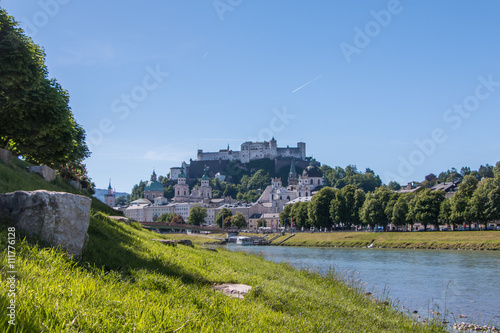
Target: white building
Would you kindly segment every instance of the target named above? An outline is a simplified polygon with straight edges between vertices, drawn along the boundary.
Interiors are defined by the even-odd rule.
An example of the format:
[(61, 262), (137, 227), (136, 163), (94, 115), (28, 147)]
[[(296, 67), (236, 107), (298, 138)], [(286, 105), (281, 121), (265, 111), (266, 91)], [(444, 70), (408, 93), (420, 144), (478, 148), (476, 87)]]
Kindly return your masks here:
[(115, 194), (111, 186), (111, 180), (109, 180), (109, 185), (107, 191), (107, 192), (104, 196), (104, 203), (113, 208), (116, 204), (116, 199)]
[(212, 190), (209, 184), (208, 169), (209, 168), (205, 168), (204, 173), (201, 179), (201, 184), (198, 188), (194, 189), (190, 192), (189, 187), (187, 183), (187, 178), (183, 168), (177, 179), (177, 183), (174, 187), (174, 195), (173, 202), (199, 202), (205, 200), (210, 200), (212, 197)]
[(289, 202), (304, 197), (310, 197), (324, 186), (324, 179), (323, 174), (313, 159), (311, 162), (309, 166), (305, 168), (301, 175), (298, 175), (295, 168), (294, 162), (292, 161), (288, 178), (289, 183), (288, 187), (283, 187), (281, 179), (277, 178), (272, 178), (272, 184), (266, 187), (266, 188), (258, 200), (261, 203), (271, 203), (271, 213), (278, 213), (282, 211), (284, 206)]
[(245, 142), (241, 144), (241, 151), (231, 151), (228, 144), (227, 149), (223, 149), (218, 152), (203, 152), (203, 150), (198, 150), (197, 155), (197, 161), (222, 160), (227, 160), (229, 161), (238, 160), (243, 163), (247, 163), (253, 160), (265, 158), (273, 159), (278, 158), (294, 158), (296, 159), (305, 160), (306, 154), (306, 150), (305, 143), (301, 142), (297, 142), (297, 147), (278, 147), (277, 142), (273, 137), (270, 141), (256, 142)]
[(144, 222), (148, 221), (148, 213), (147, 209), (151, 204), (150, 200), (144, 199), (139, 199), (130, 203), (130, 205), (124, 210), (124, 214), (127, 218), (140, 222)]

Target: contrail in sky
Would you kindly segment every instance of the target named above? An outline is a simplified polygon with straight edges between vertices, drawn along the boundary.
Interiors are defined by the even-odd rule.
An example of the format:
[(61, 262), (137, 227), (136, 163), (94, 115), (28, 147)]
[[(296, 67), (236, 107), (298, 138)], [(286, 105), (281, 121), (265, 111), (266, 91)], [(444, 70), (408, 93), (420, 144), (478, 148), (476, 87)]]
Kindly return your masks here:
[(310, 84), (325, 75), (325, 73), (322, 74), (310, 81), (303, 85), (292, 91), (292, 93), (294, 93)]

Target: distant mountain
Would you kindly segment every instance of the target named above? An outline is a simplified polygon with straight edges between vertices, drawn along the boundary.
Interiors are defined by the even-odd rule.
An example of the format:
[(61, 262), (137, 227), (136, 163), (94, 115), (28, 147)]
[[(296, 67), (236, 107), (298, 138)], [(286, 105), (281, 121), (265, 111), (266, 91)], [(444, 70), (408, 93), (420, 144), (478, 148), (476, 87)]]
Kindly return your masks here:
[[(95, 191), (94, 197), (95, 197), (101, 201), (104, 202), (104, 196), (107, 192), (109, 190), (105, 189), (100, 189), (96, 188)], [(117, 198), (121, 196), (125, 196), (129, 195), (129, 193), (123, 192), (116, 192), (114, 193), (116, 197)]]

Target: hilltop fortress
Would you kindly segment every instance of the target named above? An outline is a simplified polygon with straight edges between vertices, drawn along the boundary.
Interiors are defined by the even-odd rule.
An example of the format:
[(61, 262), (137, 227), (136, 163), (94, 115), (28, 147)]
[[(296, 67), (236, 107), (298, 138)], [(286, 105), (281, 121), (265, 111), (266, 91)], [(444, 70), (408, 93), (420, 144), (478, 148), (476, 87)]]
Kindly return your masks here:
[(245, 164), (256, 160), (267, 159), (274, 161), (275, 167), (275, 172), (278, 172), (281, 168), (290, 166), (291, 160), (294, 160), (297, 167), (304, 168), (309, 165), (309, 160), (306, 156), (306, 144), (303, 142), (298, 142), (296, 147), (278, 147), (277, 142), (274, 137), (270, 141), (256, 142), (245, 142), (241, 144), (241, 150), (237, 151), (231, 150), (228, 145), (227, 149), (222, 149), (217, 152), (205, 152), (200, 149), (197, 152), (197, 156), (196, 160), (190, 160), (189, 163), (183, 162), (181, 167), (172, 167), (170, 170), (170, 179), (177, 180), (180, 173), (184, 170), (188, 179), (193, 179), (202, 177), (205, 167), (209, 167), (209, 174), (211, 178), (218, 175), (224, 175), (228, 166), (231, 162), (236, 161)]
[(296, 147), (278, 147), (277, 142), (273, 137), (270, 141), (256, 142), (245, 142), (241, 144), (241, 151), (234, 151), (230, 150), (228, 145), (227, 149), (223, 149), (218, 152), (203, 152), (203, 150), (198, 150), (196, 161), (213, 161), (224, 160), (229, 161), (238, 160), (243, 163), (247, 163), (251, 161), (264, 158), (275, 159), (284, 159), (293, 158), (299, 160), (305, 160), (306, 154), (306, 144), (303, 142), (298, 142)]

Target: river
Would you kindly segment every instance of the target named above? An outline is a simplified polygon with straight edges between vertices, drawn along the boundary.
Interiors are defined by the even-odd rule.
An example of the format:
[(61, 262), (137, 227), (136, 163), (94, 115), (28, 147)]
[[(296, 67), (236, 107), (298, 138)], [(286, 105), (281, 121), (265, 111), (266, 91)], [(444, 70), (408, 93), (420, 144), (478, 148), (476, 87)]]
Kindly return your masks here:
[(395, 303), (411, 313), (417, 310), (416, 316), (426, 317), (437, 311), (452, 324), (456, 322), (470, 322), (500, 327), (500, 252), (476, 251), (417, 250), (383, 249), (331, 248), (286, 247), (272, 246), (228, 246), (233, 250), (262, 254), (265, 259), (276, 262), (287, 262), (298, 268), (316, 271), (322, 274), (333, 270), (348, 281), (363, 287), (364, 292), (371, 292), (379, 298), (388, 296)]

